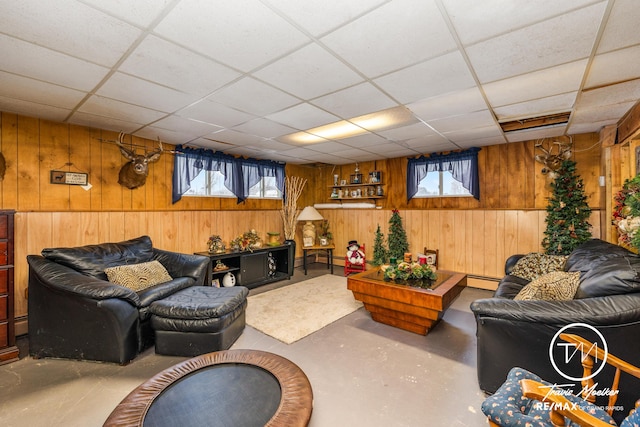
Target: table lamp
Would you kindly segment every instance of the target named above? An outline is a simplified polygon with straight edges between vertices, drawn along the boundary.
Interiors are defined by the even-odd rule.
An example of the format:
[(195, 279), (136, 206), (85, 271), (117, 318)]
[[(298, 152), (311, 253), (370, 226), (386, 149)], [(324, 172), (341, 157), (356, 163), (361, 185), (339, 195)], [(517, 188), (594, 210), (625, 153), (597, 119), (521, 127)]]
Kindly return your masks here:
[(312, 206), (306, 206), (298, 216), (298, 221), (307, 221), (303, 226), (303, 246), (312, 246), (315, 244), (316, 234), (315, 226), (311, 221), (318, 221), (324, 219), (320, 213)]

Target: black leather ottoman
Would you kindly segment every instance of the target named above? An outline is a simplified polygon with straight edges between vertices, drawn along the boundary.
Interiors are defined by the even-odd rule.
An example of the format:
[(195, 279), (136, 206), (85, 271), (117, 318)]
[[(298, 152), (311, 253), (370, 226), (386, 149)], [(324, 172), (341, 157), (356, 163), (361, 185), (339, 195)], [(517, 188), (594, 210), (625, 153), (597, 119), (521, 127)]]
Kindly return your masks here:
[(247, 303), (248, 288), (239, 286), (235, 287), (223, 288), (208, 286), (192, 286), (151, 304), (151, 325), (155, 332), (155, 350), (157, 354), (191, 357), (210, 352), (228, 349), (237, 339), (243, 331), (245, 326), (245, 311)]

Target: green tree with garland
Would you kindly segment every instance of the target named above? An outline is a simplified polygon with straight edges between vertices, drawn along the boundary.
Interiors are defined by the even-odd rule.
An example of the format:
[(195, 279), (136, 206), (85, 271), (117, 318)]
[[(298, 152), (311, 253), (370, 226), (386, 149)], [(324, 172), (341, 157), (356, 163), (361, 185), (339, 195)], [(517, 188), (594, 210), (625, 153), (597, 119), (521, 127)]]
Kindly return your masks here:
[(407, 236), (402, 224), (402, 219), (397, 209), (393, 209), (389, 223), (388, 246), (388, 252), (389, 258), (394, 258), (398, 261), (402, 260), (404, 256), (404, 253), (408, 251), (409, 245), (407, 238)]
[(552, 255), (567, 255), (580, 244), (591, 238), (590, 225), (588, 221), (591, 211), (587, 201), (582, 180), (576, 173), (576, 162), (572, 160), (564, 160), (557, 172), (557, 176), (551, 185), (553, 194), (546, 209), (547, 216), (545, 221), (547, 225), (542, 245), (546, 253)]
[(385, 263), (387, 259), (387, 250), (385, 247), (384, 236), (382, 232), (379, 224), (378, 224), (374, 239), (373, 258), (371, 264), (375, 266), (379, 266)]

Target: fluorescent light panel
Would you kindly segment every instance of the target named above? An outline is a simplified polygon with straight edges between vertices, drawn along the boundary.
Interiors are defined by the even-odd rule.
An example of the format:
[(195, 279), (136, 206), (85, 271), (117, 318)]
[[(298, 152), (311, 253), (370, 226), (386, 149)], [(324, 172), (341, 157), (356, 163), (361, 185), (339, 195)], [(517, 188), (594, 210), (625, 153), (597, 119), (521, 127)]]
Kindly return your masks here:
[(303, 131), (287, 135), (281, 138), (290, 142), (307, 144), (331, 140), (343, 139), (368, 133), (383, 130), (404, 126), (419, 122), (407, 108), (401, 106), (361, 116), (347, 120), (343, 120)]

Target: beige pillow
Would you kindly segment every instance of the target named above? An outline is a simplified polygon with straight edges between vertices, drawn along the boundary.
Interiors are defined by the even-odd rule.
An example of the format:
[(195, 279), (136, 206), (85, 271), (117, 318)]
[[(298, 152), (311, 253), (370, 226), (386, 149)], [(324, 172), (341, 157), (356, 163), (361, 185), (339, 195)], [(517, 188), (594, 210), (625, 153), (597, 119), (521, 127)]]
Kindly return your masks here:
[(510, 274), (516, 276), (529, 280), (533, 280), (541, 276), (554, 271), (562, 271), (568, 257), (563, 255), (546, 255), (548, 254), (533, 252), (535, 253), (530, 253), (519, 259), (513, 268)]
[(532, 281), (528, 284), (515, 296), (514, 300), (572, 300), (574, 297), (579, 285), (580, 276), (580, 272), (569, 272), (555, 271), (542, 276)]
[(134, 291), (140, 291), (152, 286), (172, 280), (172, 278), (162, 264), (156, 260), (148, 262), (129, 265), (122, 265), (105, 269), (105, 272), (110, 282), (126, 287)]

